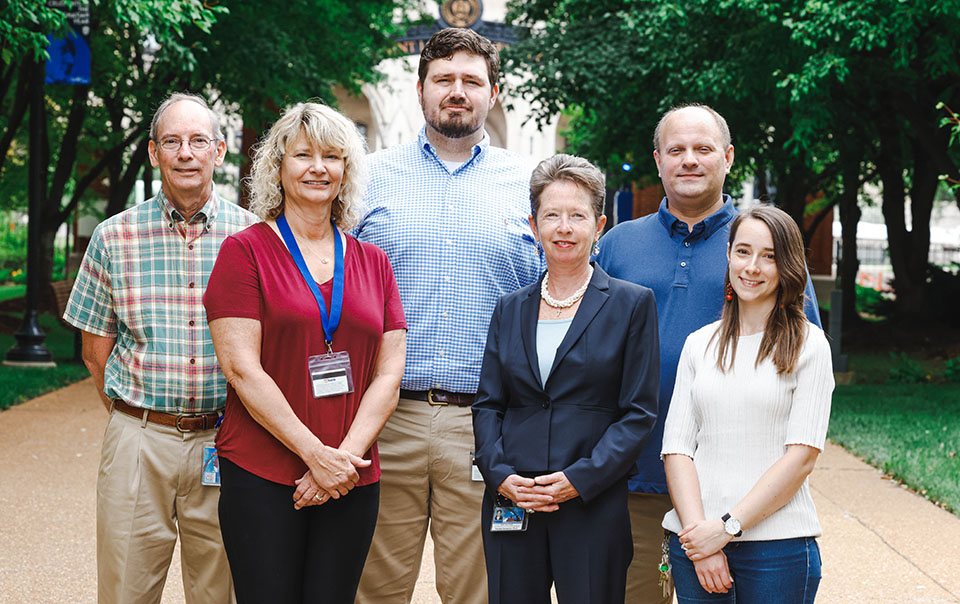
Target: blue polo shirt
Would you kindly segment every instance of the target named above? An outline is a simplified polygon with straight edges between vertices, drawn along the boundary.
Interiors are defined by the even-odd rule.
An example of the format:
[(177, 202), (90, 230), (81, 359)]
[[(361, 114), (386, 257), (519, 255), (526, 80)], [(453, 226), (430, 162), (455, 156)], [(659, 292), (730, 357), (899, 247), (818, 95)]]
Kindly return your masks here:
[[(595, 261), (611, 276), (640, 284), (653, 290), (657, 304), (660, 341), (660, 387), (658, 417), (653, 431), (638, 460), (638, 473), (630, 478), (630, 491), (666, 494), (667, 488), (663, 465), (660, 456), (664, 424), (674, 387), (680, 354), (687, 336), (701, 327), (719, 319), (724, 301), (724, 278), (727, 267), (726, 250), (731, 224), (738, 213), (729, 196), (724, 195), (724, 204), (719, 210), (694, 226), (692, 232), (686, 224), (668, 211), (666, 197), (662, 200), (658, 212), (617, 225), (600, 240), (600, 252)], [(808, 278), (806, 313), (810, 321), (820, 326), (819, 313), (812, 285)]]

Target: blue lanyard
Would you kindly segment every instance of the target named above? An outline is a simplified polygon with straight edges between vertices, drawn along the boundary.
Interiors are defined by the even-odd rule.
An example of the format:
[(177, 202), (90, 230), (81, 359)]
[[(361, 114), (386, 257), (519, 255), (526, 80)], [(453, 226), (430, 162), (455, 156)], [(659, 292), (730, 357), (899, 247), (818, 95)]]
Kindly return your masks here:
[(299, 247), (284, 215), (282, 213), (276, 220), (277, 225), (293, 259), (316, 300), (320, 310), (322, 327), (325, 336), (328, 352), (332, 352), (332, 337), (339, 325), (344, 295), (344, 250), (340, 235), (335, 223), (331, 220), (335, 243), (334, 271), (332, 289), (332, 298), (329, 319), (327, 314), (325, 301), (319, 287), (309, 271)]

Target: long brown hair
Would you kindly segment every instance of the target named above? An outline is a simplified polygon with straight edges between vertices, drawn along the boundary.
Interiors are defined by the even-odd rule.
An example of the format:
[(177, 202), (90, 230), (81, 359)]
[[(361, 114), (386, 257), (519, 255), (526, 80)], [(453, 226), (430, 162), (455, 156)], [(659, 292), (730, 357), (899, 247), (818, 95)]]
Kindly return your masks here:
[[(772, 235), (775, 259), (779, 282), (776, 303), (767, 320), (755, 366), (770, 356), (777, 369), (777, 374), (788, 374), (794, 371), (805, 336), (804, 293), (807, 277), (805, 257), (802, 236), (796, 223), (789, 214), (773, 206), (759, 205), (740, 213), (731, 225), (729, 243), (732, 248), (739, 227), (745, 220), (754, 219), (764, 223)], [(739, 299), (735, 294), (732, 300), (724, 304), (719, 327), (711, 339), (719, 336), (717, 366), (723, 372), (732, 367), (735, 359), (740, 327)], [(729, 269), (725, 273), (725, 292), (731, 287)]]

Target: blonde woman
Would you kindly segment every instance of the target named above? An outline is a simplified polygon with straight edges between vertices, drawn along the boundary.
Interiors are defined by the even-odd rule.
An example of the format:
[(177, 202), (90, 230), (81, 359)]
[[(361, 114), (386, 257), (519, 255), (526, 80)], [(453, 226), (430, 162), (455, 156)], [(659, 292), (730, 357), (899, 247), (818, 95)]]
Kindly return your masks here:
[(342, 232), (355, 226), (364, 185), (364, 145), (353, 123), (332, 109), (316, 103), (301, 103), (287, 110), (259, 145), (252, 169), (253, 201), (250, 208), (264, 220), (223, 243), (204, 298), (215, 350), (229, 383), (225, 415), (216, 442), (221, 464), (220, 521), (239, 602), (303, 603), (312, 602), (352, 603), (375, 526), (379, 502), (379, 465), (375, 439), (397, 404), (405, 353), (405, 321), (389, 260), (379, 248), (359, 242)]

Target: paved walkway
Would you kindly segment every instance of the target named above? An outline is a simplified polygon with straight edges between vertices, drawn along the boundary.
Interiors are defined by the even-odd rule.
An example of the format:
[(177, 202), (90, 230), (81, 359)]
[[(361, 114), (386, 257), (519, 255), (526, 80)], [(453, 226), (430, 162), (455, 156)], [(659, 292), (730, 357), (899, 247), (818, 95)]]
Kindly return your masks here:
[[(92, 603), (96, 601), (95, 547), (95, 485), (100, 445), (106, 417), (90, 379), (0, 413), (0, 603)], [(825, 533), (821, 543), (824, 573), (817, 604), (912, 602), (960, 604), (960, 520), (894, 483), (837, 447), (829, 444), (810, 481)], [(415, 596), (416, 604), (439, 603), (432, 586), (432, 552), (428, 551)], [(178, 563), (175, 559), (163, 600), (164, 604), (183, 603)]]

